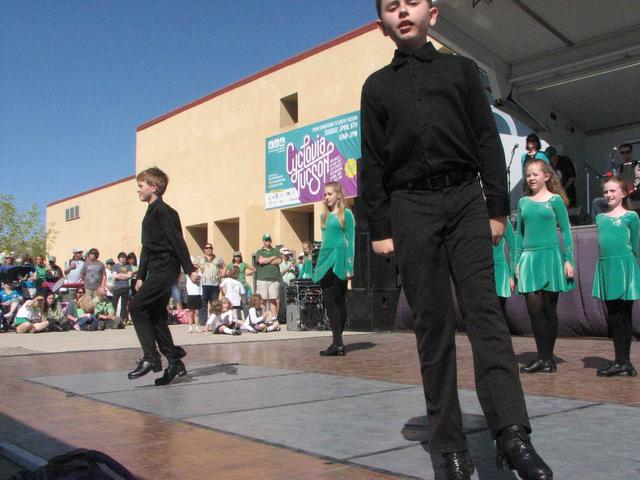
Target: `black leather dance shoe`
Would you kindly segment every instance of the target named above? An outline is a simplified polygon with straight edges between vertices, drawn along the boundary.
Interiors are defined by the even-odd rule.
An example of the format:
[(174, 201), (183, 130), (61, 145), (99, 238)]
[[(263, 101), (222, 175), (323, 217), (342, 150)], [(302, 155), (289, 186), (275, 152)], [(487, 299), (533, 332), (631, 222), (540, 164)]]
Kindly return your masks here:
[(603, 377), (622, 376), (626, 376), (637, 377), (637, 372), (630, 362), (627, 362), (623, 364), (615, 363), (610, 363), (605, 367), (597, 371), (597, 376)]
[(539, 360), (541, 359), (533, 361), (526, 366), (521, 367), (520, 372), (523, 373), (538, 373), (536, 372), (548, 373), (557, 372), (557, 366), (554, 360)]
[(152, 371), (159, 372), (163, 369), (160, 361), (156, 362), (152, 362), (144, 359), (140, 359), (136, 368), (128, 373), (128, 379), (133, 380), (141, 377)]
[(497, 467), (506, 470), (516, 470), (521, 479), (526, 480), (553, 480), (553, 472), (536, 451), (531, 443), (530, 438), (524, 427), (514, 425), (506, 428), (501, 432), (496, 441), (496, 448), (497, 454), (496, 461)]
[(324, 350), (319, 353), (322, 356), (343, 356), (346, 354), (346, 350), (344, 345), (340, 346), (337, 346), (333, 344)]
[(445, 480), (470, 480), (474, 472), (474, 467), (471, 461), (468, 451), (461, 451), (459, 452), (455, 452), (443, 454), (444, 461), (442, 466)]
[(181, 377), (187, 374), (186, 368), (184, 364), (181, 360), (177, 360), (171, 363), (164, 371), (163, 376), (155, 380), (155, 386), (162, 386), (167, 385), (177, 376)]

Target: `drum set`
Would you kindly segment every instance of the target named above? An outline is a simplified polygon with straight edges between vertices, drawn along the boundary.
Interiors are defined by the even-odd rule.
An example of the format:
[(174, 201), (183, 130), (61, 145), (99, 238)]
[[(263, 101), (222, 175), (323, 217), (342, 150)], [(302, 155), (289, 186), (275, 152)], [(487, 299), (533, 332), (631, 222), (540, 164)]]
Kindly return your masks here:
[[(323, 305), (322, 290), (320, 285), (313, 284), (311, 280), (301, 279), (291, 281), (290, 285), (285, 288), (285, 297), (287, 308), (287, 322), (288, 328), (292, 328), (289, 324), (290, 320), (294, 320), (297, 325), (297, 330), (325, 330), (329, 328)], [(289, 314), (290, 310), (296, 313), (292, 316)]]

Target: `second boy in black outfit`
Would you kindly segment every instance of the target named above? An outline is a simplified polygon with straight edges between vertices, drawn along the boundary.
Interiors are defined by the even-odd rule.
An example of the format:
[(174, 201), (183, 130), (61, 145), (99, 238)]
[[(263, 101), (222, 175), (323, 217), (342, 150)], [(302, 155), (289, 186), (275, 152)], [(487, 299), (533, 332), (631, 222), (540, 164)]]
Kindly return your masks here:
[(162, 170), (152, 167), (138, 174), (136, 178), (140, 200), (150, 203), (142, 223), (142, 249), (136, 283), (136, 292), (128, 305), (135, 329), (143, 351), (143, 357), (136, 368), (128, 374), (130, 379), (138, 378), (152, 371), (161, 371), (161, 361), (158, 349), (168, 359), (168, 367), (164, 370), (164, 375), (155, 381), (155, 385), (165, 385), (171, 382), (177, 375), (182, 376), (186, 374), (185, 366), (181, 360), (187, 354), (182, 348), (174, 345), (172, 336), (168, 326), (167, 307), (172, 287), (178, 280), (181, 267), (194, 283), (199, 283), (199, 277), (192, 263), (183, 237), (178, 213), (162, 200), (162, 196), (166, 190), (169, 178)]
[(475, 64), (464, 57), (439, 54), (427, 40), (427, 29), (435, 24), (438, 12), (428, 0), (376, 0), (381, 29), (398, 47), (391, 64), (372, 74), (363, 85), (361, 110), (363, 138), (362, 143), (361, 193), (367, 212), (373, 250), (379, 254), (396, 256), (408, 301), (415, 315), (415, 330), (427, 408), (429, 450), (443, 455), (444, 477), (449, 480), (470, 479), (474, 469), (468, 454), (457, 390), (454, 310), (449, 280), (451, 275), (459, 290), (473, 352), (478, 396), (496, 445), (499, 466), (516, 470), (526, 480), (550, 480), (554, 474), (534, 450), (529, 438), (530, 426), (508, 329), (501, 312), (494, 288), (491, 242), (497, 243), (503, 234), (509, 209), (504, 156), (498, 133)]

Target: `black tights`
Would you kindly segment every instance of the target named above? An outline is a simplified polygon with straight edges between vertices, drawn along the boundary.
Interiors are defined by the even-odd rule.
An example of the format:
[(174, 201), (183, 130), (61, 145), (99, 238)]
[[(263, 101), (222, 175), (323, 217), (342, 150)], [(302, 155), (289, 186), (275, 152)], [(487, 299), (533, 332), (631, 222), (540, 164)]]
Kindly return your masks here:
[(323, 305), (327, 314), (332, 332), (334, 345), (339, 346), (343, 346), (342, 334), (346, 321), (347, 314), (346, 309), (346, 289), (347, 281), (341, 279), (334, 274), (333, 270), (329, 270), (320, 281), (323, 295)]
[(632, 337), (632, 310), (633, 302), (622, 300), (611, 300), (605, 302), (608, 316), (608, 320), (614, 345), (615, 355), (615, 363), (622, 364), (630, 362), (630, 352)]
[(548, 361), (553, 359), (553, 352), (558, 333), (558, 322), (556, 308), (557, 308), (558, 292), (538, 291), (525, 294), (527, 307), (531, 321), (532, 328), (538, 352), (538, 359)]

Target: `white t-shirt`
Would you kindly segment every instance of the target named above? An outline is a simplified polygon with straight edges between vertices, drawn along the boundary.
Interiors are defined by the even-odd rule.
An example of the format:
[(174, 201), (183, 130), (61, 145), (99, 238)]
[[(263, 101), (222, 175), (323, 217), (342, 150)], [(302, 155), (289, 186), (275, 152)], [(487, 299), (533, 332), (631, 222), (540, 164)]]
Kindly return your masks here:
[(30, 321), (38, 317), (32, 306), (33, 301), (27, 301), (19, 308), (16, 317), (19, 318), (25, 318)]
[(72, 259), (67, 264), (68, 268), (72, 268), (66, 276), (66, 283), (77, 283), (81, 282), (81, 272), (84, 265), (84, 261), (80, 259), (76, 260)]
[(201, 295), (202, 293), (202, 289), (201, 285), (193, 283), (189, 277), (190, 276), (185, 276), (186, 278), (186, 290), (188, 295)]
[(221, 325), (225, 325), (230, 326), (234, 320), (232, 311), (228, 311), (218, 315), (214, 314), (210, 315), (210, 316), (207, 322), (208, 325), (212, 325), (212, 328), (215, 332)]
[(230, 300), (231, 304), (235, 307), (241, 306), (242, 299), (242, 295), (245, 295), (245, 290), (242, 284), (238, 281), (229, 277), (225, 277), (220, 284), (220, 288), (224, 290), (226, 298)]
[(251, 325), (255, 325), (259, 323), (265, 322), (265, 316), (263, 312), (262, 308), (257, 309), (253, 307), (252, 306), (249, 310), (249, 321)]

